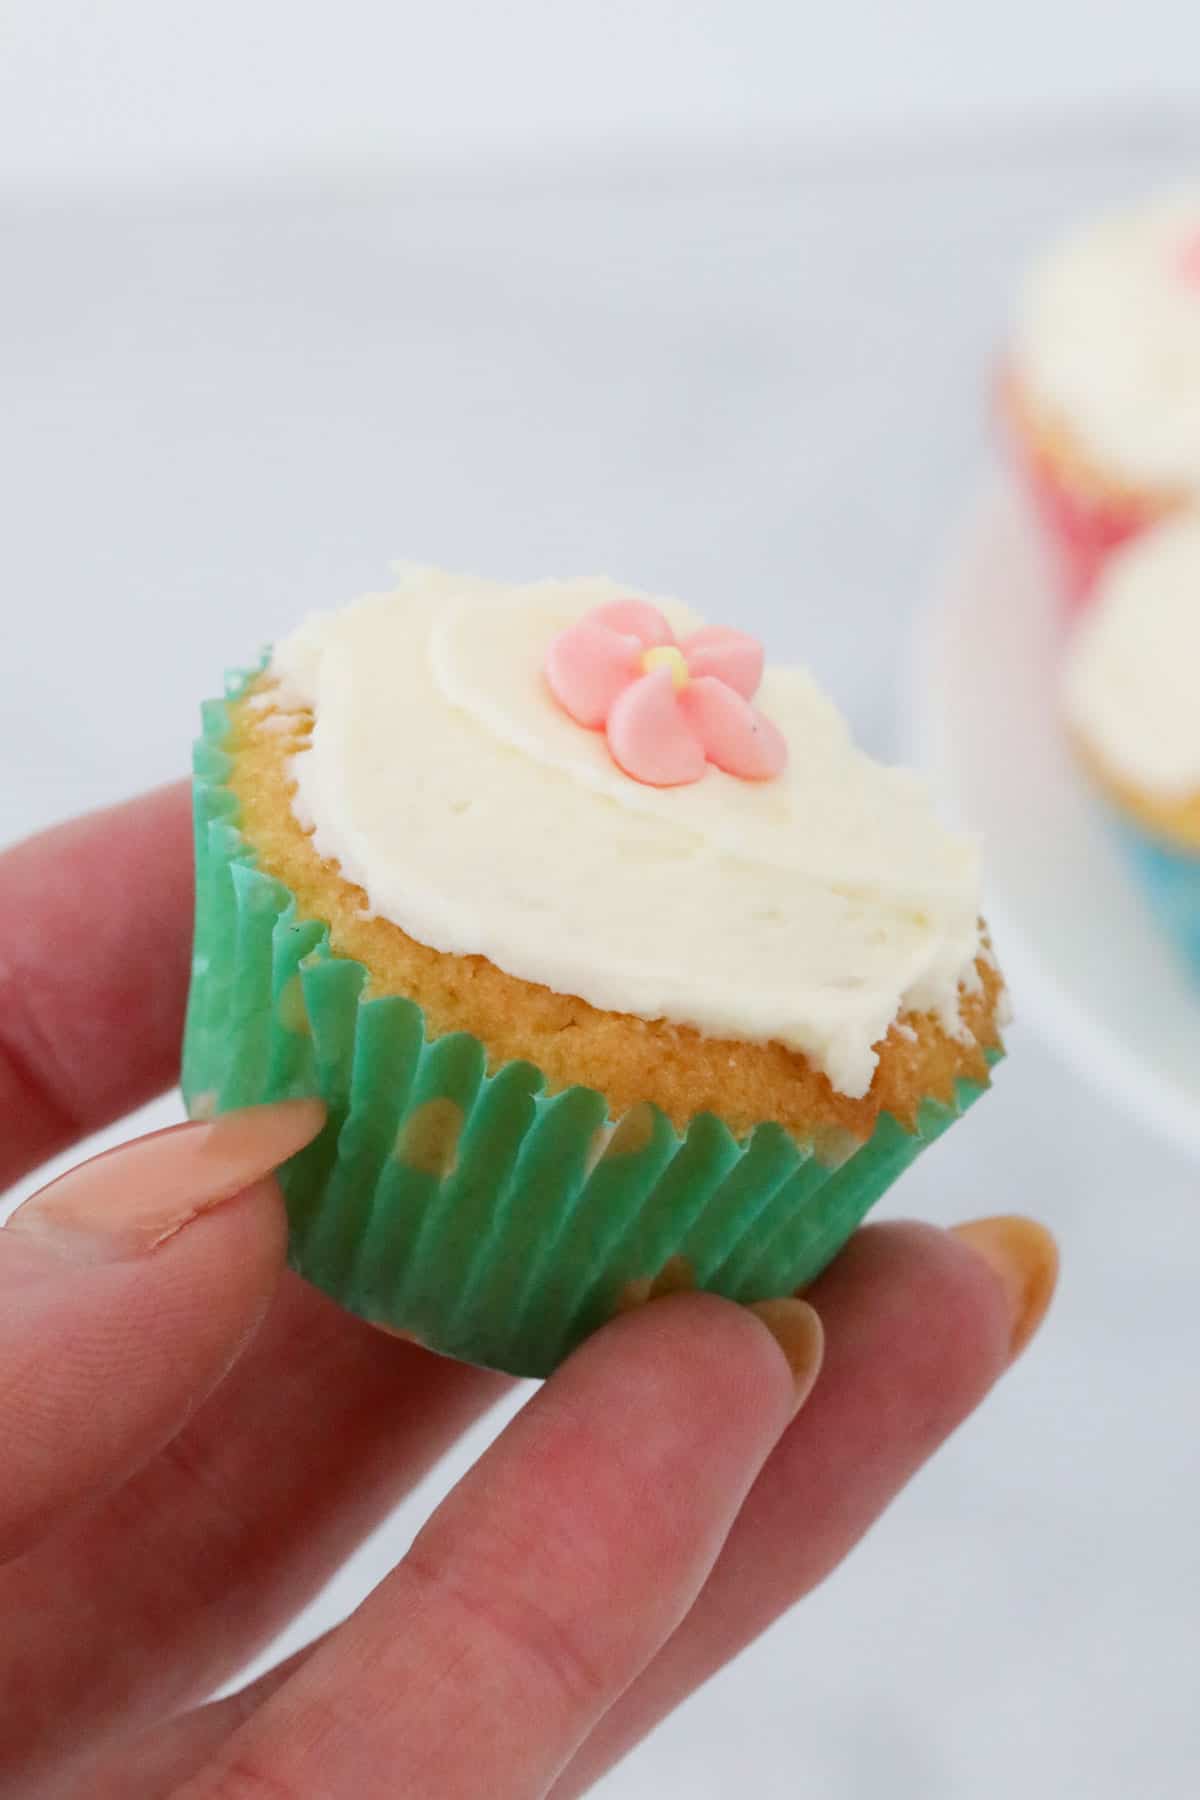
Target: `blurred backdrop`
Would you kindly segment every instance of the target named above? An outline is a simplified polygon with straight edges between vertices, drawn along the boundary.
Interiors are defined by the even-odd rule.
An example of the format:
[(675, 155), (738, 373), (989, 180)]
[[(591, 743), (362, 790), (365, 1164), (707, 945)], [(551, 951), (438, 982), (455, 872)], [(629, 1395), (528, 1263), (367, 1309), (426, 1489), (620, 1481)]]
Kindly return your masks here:
[(368, 154), (495, 157), (496, 151), (679, 142), (707, 135), (765, 137), (813, 132), (839, 139), (951, 121), (975, 123), (1030, 110), (1134, 98), (1157, 102), (1200, 95), (1194, 7), (1177, 0), (1008, 0), (1002, 7), (969, 0), (842, 0), (831, 6), (774, 0), (609, 0), (600, 7), (569, 0), (445, 0), (424, 7), (393, 0), (187, 0), (167, 7), (150, 0), (111, 0), (103, 7), (7, 0), (0, 15), (0, 171), (56, 178), (173, 175), (185, 170), (247, 170), (290, 159), (343, 162)]
[[(986, 386), (1014, 285), (1034, 248), (1081, 212), (1200, 167), (1200, 17), (1190, 0), (845, 1), (831, 8), (758, 0), (401, 5), (115, 1), (102, 8), (9, 0), (0, 13), (0, 477), (6, 502), (0, 702), (0, 839), (183, 771), (199, 699), (302, 610), (351, 597), (404, 555), (506, 574), (609, 571), (763, 630), (776, 655), (810, 662), (877, 753), (905, 749), (915, 627), (935, 566), (991, 462)], [(1091, 1090), (1020, 1022), (994, 1095), (889, 1198), (886, 1210), (945, 1220), (1022, 1206), (1048, 1217), (1065, 1241), (1061, 1300), (1034, 1352), (832, 1582), (688, 1707), (603, 1788), (617, 1800), (687, 1792), (931, 1800), (1194, 1795), (1198, 1770), (1195, 1372), (1199, 1355), (1197, 1169)], [(388, 1565), (479, 1438), (359, 1556), (284, 1647), (340, 1615)]]

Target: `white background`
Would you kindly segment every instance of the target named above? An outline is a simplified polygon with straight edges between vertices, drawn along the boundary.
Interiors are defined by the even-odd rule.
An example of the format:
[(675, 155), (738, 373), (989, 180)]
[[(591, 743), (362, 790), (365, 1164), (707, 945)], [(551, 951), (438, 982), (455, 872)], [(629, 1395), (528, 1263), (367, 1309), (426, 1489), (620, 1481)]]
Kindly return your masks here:
[[(0, 12), (0, 490), (6, 495), (0, 677), (0, 840), (183, 769), (198, 699), (304, 609), (354, 594), (400, 553), (510, 573), (609, 568), (762, 627), (776, 654), (811, 661), (876, 750), (903, 741), (902, 674), (938, 548), (989, 461), (985, 385), (1013, 284), (1034, 246), (1078, 212), (1199, 164), (1200, 27), (1190, 4), (924, 4), (508, 6), (9, 4)], [(1194, 1369), (1200, 1356), (1198, 1173), (1091, 1094), (1020, 1027), (995, 1092), (884, 1205), (943, 1221), (1020, 1205), (1052, 1220), (1066, 1245), (1064, 1289), (1037, 1348), (832, 1583), (692, 1704), (607, 1786), (613, 1796), (765, 1794), (934, 1800), (1190, 1797), (1199, 1763)], [(319, 1611), (326, 1620), (380, 1576), (451, 1469), (368, 1547)]]
[(67, 178), (154, 174), (291, 157), (348, 159), (366, 153), (492, 154), (497, 147), (586, 143), (615, 148), (625, 141), (820, 131), (855, 137), (882, 127), (1011, 115), (1014, 110), (1131, 97), (1156, 101), (1200, 94), (1196, 8), (1181, 0), (773, 0), (433, 0), (421, 5), (390, 0), (112, 0), (6, 0), (0, 11), (0, 174)]

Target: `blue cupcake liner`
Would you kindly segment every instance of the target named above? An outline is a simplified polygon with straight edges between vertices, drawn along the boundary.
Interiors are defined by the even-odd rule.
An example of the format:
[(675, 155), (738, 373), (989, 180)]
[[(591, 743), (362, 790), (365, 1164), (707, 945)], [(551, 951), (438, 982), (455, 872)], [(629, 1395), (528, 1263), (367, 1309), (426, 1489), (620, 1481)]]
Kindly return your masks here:
[(1200, 855), (1149, 831), (1134, 818), (1109, 806), (1109, 821), (1125, 860), (1147, 900), (1155, 918), (1195, 980), (1200, 983)]

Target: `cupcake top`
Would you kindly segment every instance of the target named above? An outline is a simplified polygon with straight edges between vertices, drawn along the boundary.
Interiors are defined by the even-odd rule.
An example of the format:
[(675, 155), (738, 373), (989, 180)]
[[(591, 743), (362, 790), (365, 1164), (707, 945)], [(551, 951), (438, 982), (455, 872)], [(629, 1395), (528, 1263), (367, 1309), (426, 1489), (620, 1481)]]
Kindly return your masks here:
[(711, 1037), (780, 1043), (807, 1056), (840, 1093), (861, 1097), (871, 1085), (878, 1043), (902, 1012), (932, 1012), (947, 1031), (960, 1032), (960, 993), (979, 984), (979, 855), (975, 842), (942, 829), (916, 776), (876, 764), (855, 748), (838, 713), (802, 669), (763, 668), (761, 648), (744, 634), (707, 627), (682, 607), (597, 578), (510, 586), (410, 567), (393, 591), (311, 619), (273, 652), (271, 702), (312, 712), (310, 744), (294, 758), (295, 810), (318, 851), (365, 891), (370, 908), (436, 951), (485, 957), (505, 972), (610, 1011), (691, 1026)]
[(1095, 602), (1073, 640), (1065, 675), (1065, 705), (1070, 726), (1109, 775), (1150, 795), (1182, 801), (1200, 793), (1200, 520), (1186, 516), (1154, 528), (1118, 554), (1105, 571)]
[(1015, 372), (1035, 405), (1081, 436), (1085, 449), (1112, 465), (1117, 474), (1160, 490), (1200, 489), (1200, 189), (1162, 197), (1147, 205), (1103, 218), (1070, 237), (1035, 268), (1020, 299), (1012, 353)]

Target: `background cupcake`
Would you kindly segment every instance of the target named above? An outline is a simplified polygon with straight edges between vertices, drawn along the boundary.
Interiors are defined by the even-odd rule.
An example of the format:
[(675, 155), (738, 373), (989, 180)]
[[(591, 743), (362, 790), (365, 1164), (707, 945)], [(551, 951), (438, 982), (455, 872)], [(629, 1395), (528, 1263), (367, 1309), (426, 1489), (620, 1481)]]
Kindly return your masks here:
[(1085, 600), (1110, 554), (1126, 541), (1200, 495), (1200, 194), (1199, 190), (1174, 194), (1094, 222), (1067, 239), (1034, 269), (1021, 294), (1009, 358), (1002, 380), (1002, 407), (1020, 471), (1054, 548), (1068, 604), (1075, 609)]
[(767, 669), (755, 640), (600, 581), (504, 586), (414, 569), (389, 593), (312, 620), (207, 715), (197, 759), (197, 944), (184, 1085), (193, 1112), (318, 1092), (330, 1109), (327, 1132), (285, 1172), (296, 1266), (358, 1312), (447, 1352), (521, 1372), (544, 1373), (585, 1333), (662, 1282), (693, 1283), (747, 1302), (791, 1291), (816, 1275), (899, 1171), (981, 1091), (998, 1050), (1002, 987), (980, 928), (978, 847), (941, 829), (916, 778), (862, 756), (835, 710), (801, 670)]
[(1200, 980), (1200, 519), (1187, 515), (1152, 530), (1111, 560), (1096, 587), (1095, 602), (1071, 646), (1064, 683), (1069, 726), (1088, 768), (1108, 802), (1124, 844), (1164, 925)]

